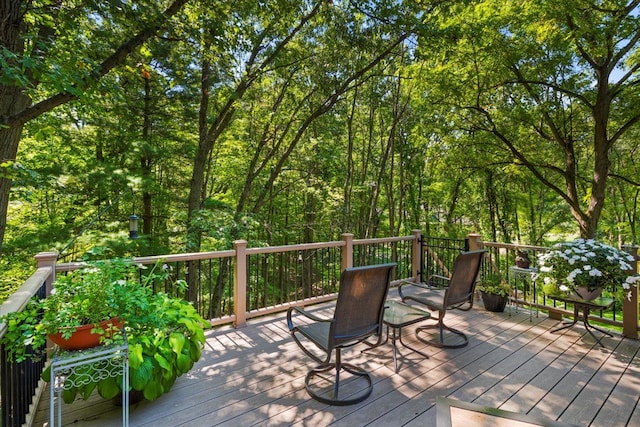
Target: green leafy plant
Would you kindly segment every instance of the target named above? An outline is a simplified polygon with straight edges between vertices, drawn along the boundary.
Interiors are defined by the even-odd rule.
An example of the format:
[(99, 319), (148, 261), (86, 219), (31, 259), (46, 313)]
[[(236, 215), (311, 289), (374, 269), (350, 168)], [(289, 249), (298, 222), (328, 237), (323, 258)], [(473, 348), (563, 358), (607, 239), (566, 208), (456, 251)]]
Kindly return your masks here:
[(44, 354), (33, 350), (41, 348), (46, 344), (47, 336), (52, 334), (61, 333), (63, 338), (68, 339), (77, 327), (85, 325), (94, 325), (92, 332), (100, 335), (103, 342), (113, 328), (113, 323), (105, 329), (98, 324), (117, 317), (124, 321), (133, 320), (145, 293), (144, 284), (140, 284), (135, 265), (130, 261), (119, 259), (109, 261), (99, 261), (88, 263), (84, 268), (64, 274), (59, 274), (50, 295), (45, 299), (32, 298), (23, 311), (10, 313), (1, 318), (7, 325), (7, 332), (3, 339), (3, 343), (11, 358), (19, 362), (27, 358), (40, 358)]
[(508, 285), (504, 283), (500, 274), (495, 274), (487, 274), (483, 276), (479, 284), (477, 285), (476, 289), (483, 293), (502, 296), (503, 297), (508, 297), (510, 289)]
[[(129, 260), (118, 260), (90, 262), (85, 268), (58, 278), (53, 296), (40, 301), (32, 300), (23, 311), (5, 316), (7, 331), (2, 341), (13, 360), (20, 361), (28, 357), (41, 357), (43, 353), (34, 350), (45, 343), (47, 334), (54, 332), (59, 328), (65, 331), (82, 322), (94, 323), (115, 316), (124, 321), (129, 347), (130, 384), (132, 389), (141, 391), (146, 399), (152, 400), (169, 391), (177, 377), (189, 371), (200, 357), (205, 340), (204, 331), (209, 325), (191, 304), (181, 299), (162, 293), (153, 293), (150, 285), (155, 282), (169, 280), (169, 267), (159, 263), (150, 268), (139, 266)], [(112, 376), (63, 390), (63, 400), (70, 403), (79, 395), (87, 399), (96, 388), (103, 398), (110, 399), (121, 393), (121, 375), (115, 371)], [(107, 334), (105, 330), (95, 327), (95, 332), (101, 334), (104, 344), (122, 342), (122, 334)], [(87, 375), (99, 367), (88, 366), (80, 368), (72, 375)], [(42, 376), (46, 381), (50, 381), (50, 369), (46, 369)], [(186, 283), (177, 280), (176, 284), (183, 292)]]
[[(205, 342), (204, 330), (209, 324), (200, 316), (192, 305), (178, 298), (170, 297), (162, 292), (148, 297), (148, 309), (144, 315), (147, 322), (126, 327), (129, 346), (129, 369), (131, 390), (141, 391), (146, 400), (153, 400), (170, 390), (177, 378), (190, 370), (199, 359)], [(73, 402), (78, 395), (86, 400), (96, 388), (99, 395), (105, 399), (112, 399), (124, 391), (121, 389), (122, 379), (118, 367), (107, 367), (116, 370), (111, 375), (96, 382), (76, 386), (63, 390), (62, 399), (67, 403)], [(83, 367), (83, 371), (75, 372), (74, 375), (90, 376), (92, 367)], [(46, 381), (50, 381), (50, 370), (48, 368), (42, 375)]]

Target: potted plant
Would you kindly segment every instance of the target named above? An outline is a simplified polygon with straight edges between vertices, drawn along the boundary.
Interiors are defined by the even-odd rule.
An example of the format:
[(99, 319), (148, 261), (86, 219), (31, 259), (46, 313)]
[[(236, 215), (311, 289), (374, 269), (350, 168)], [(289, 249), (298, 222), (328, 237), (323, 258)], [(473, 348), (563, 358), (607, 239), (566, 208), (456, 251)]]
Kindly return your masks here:
[(515, 263), (517, 267), (526, 269), (530, 268), (531, 262), (528, 251), (525, 249), (523, 250), (516, 250), (516, 252)]
[(477, 287), (481, 295), (485, 309), (492, 312), (503, 312), (507, 304), (510, 288), (503, 280), (501, 275), (497, 274), (485, 274), (483, 277)]
[(631, 286), (635, 286), (639, 278), (638, 274), (630, 274), (631, 267), (629, 263), (634, 260), (632, 256), (611, 246), (594, 240), (577, 239), (573, 241), (558, 243), (538, 258), (539, 271), (538, 276), (543, 279), (543, 291), (548, 295), (563, 295), (574, 294), (585, 300), (597, 298), (603, 290), (614, 291), (618, 285), (628, 291)]
[[(7, 331), (2, 341), (11, 358), (19, 362), (28, 357), (35, 358), (43, 356), (44, 352), (32, 349), (43, 348), (48, 335), (57, 332), (68, 339), (76, 327), (88, 321), (101, 343), (121, 342), (123, 336), (115, 332), (123, 323), (129, 347), (130, 385), (133, 390), (139, 391), (151, 401), (169, 390), (178, 376), (188, 371), (199, 358), (205, 341), (204, 329), (209, 326), (192, 305), (181, 299), (162, 293), (153, 293), (151, 285), (154, 281), (165, 281), (169, 278), (168, 266), (157, 264), (148, 270), (128, 260), (89, 262), (85, 268), (58, 278), (51, 296), (42, 300), (32, 300), (23, 312), (7, 314), (3, 319), (7, 324)], [(121, 392), (120, 379), (115, 376), (64, 390), (63, 395), (64, 402), (72, 402), (79, 393), (86, 400), (96, 387), (102, 398), (111, 399)], [(185, 281), (176, 281), (179, 290), (184, 291)], [(50, 381), (50, 372), (48, 368), (43, 374), (43, 379)], [(98, 323), (106, 319), (113, 319), (103, 327)], [(77, 372), (81, 376), (87, 372)]]
[[(39, 358), (44, 355), (33, 349), (43, 348), (48, 338), (65, 348), (73, 350), (98, 345), (122, 326), (122, 322), (128, 317), (127, 307), (132, 308), (130, 301), (137, 302), (141, 292), (139, 285), (130, 280), (120, 279), (126, 270), (124, 261), (115, 260), (111, 262), (102, 261), (90, 263), (83, 269), (59, 275), (49, 296), (43, 299), (32, 298), (23, 311), (5, 315), (2, 320), (7, 324), (7, 332), (2, 341), (11, 358), (19, 362), (27, 358)], [(76, 344), (75, 333), (78, 329), (85, 332), (91, 343), (87, 344)]]

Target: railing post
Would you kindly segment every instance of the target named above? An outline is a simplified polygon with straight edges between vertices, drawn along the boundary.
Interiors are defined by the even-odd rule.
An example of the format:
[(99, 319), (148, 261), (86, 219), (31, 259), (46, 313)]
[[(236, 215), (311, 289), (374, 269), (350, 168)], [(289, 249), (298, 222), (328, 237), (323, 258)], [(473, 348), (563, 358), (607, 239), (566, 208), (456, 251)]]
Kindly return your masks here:
[(422, 238), (421, 230), (415, 229), (411, 231), (414, 238), (412, 246), (412, 279), (414, 283), (418, 283), (421, 281), (422, 247)]
[(353, 267), (353, 243), (354, 235), (350, 233), (344, 233), (341, 235), (343, 242), (344, 240), (346, 244), (342, 252), (341, 269), (343, 272), (347, 268)]
[(246, 254), (247, 240), (236, 240), (233, 244), (236, 252), (235, 256), (234, 287), (234, 294), (233, 298), (234, 302), (234, 316), (235, 314), (234, 326), (237, 328), (246, 326), (247, 312), (247, 306), (246, 302), (247, 296), (247, 267)]
[[(630, 292), (625, 292), (625, 296), (623, 299), (623, 330), (622, 335), (628, 338), (634, 339), (638, 339), (638, 287), (632, 287), (630, 293), (631, 299), (626, 295)], [(633, 274), (637, 274), (638, 246), (629, 245), (625, 245), (621, 248), (626, 252), (633, 256), (634, 260), (631, 264)]]
[(484, 246), (481, 240), (481, 235), (476, 233), (470, 233), (468, 234), (469, 244), (469, 249), (470, 251), (479, 250), (483, 249)]
[(46, 295), (49, 295), (52, 289), (53, 282), (55, 281), (56, 275), (56, 271), (55, 269), (58, 253), (54, 251), (55, 252), (41, 252), (34, 256), (37, 264), (37, 268), (47, 267), (51, 267), (52, 271), (51, 272), (50, 280), (46, 281)]

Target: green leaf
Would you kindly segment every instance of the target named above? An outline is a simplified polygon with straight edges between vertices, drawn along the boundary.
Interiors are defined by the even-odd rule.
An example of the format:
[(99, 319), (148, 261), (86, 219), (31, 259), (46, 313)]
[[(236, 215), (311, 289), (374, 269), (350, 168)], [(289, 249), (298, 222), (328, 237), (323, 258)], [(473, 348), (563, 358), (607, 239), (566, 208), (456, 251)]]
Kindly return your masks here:
[(67, 389), (63, 389), (62, 394), (62, 398), (65, 403), (70, 404), (74, 402), (77, 394), (78, 389), (74, 387)]
[(154, 400), (158, 397), (163, 394), (164, 390), (159, 380), (155, 379), (150, 380), (144, 388), (143, 392), (145, 399), (150, 400)]
[(134, 369), (138, 369), (143, 362), (143, 347), (139, 344), (134, 344), (129, 346), (129, 362), (130, 366)]
[(132, 387), (137, 390), (143, 390), (152, 378), (154, 373), (154, 366), (153, 362), (149, 357), (145, 357), (141, 365), (135, 369), (131, 369), (131, 375), (130, 379)]
[(184, 335), (181, 333), (175, 332), (170, 335), (169, 341), (172, 349), (177, 355), (181, 354), (186, 340)]
[(171, 365), (167, 359), (157, 352), (154, 356), (155, 361), (156, 361), (165, 372), (163, 375), (166, 375), (172, 371), (171, 366)]
[(92, 381), (85, 385), (80, 387), (78, 391), (80, 392), (83, 399), (86, 400), (90, 397), (97, 384), (95, 384), (97, 383)]
[(41, 377), (45, 382), (50, 382), (51, 376), (51, 365), (48, 365), (46, 369), (42, 372)]
[(189, 355), (190, 354), (185, 354), (183, 353), (178, 356), (176, 363), (178, 369), (180, 374), (181, 374), (185, 373), (189, 371), (193, 365), (193, 362)]
[(98, 392), (102, 398), (109, 400), (114, 398), (121, 392), (120, 385), (121, 381), (121, 377), (116, 378), (114, 377), (110, 377), (102, 380), (98, 383)]

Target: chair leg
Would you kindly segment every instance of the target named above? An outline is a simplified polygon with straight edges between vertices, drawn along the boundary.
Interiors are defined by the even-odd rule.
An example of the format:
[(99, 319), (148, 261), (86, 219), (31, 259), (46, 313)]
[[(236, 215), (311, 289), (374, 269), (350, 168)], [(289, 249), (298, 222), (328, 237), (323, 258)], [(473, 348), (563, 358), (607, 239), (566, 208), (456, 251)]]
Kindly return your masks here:
[[(309, 371), (305, 379), (305, 387), (309, 395), (314, 399), (326, 404), (340, 406), (355, 404), (363, 401), (369, 397), (373, 389), (373, 382), (369, 373), (360, 368), (350, 364), (342, 364), (340, 349), (336, 349), (336, 362), (321, 365)], [(363, 379), (366, 385), (354, 393), (347, 399), (342, 399), (339, 397), (340, 375), (342, 371), (347, 372), (355, 377), (354, 382), (358, 379)], [(315, 378), (326, 372), (333, 370), (335, 368), (335, 373), (332, 387), (326, 387), (314, 386), (312, 383)], [(331, 381), (325, 376), (319, 381)]]
[[(443, 323), (444, 311), (439, 311), (439, 318), (436, 324), (421, 326), (416, 329), (416, 338), (426, 344), (432, 345), (439, 348), (459, 348), (468, 345), (468, 338), (462, 331), (449, 327)], [(437, 333), (431, 335), (431, 337), (427, 339), (420, 336), (419, 333), (424, 331), (438, 329)]]

